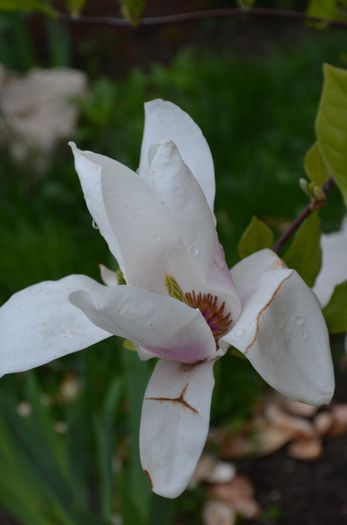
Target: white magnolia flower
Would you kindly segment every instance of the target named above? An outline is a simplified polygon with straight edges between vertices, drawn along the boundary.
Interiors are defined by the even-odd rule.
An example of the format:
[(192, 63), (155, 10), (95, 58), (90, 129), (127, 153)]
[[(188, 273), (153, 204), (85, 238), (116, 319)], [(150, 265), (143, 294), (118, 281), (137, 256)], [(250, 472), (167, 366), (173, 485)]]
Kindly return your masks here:
[(347, 218), (345, 218), (341, 226), (340, 231), (321, 235), (322, 261), (322, 266), (319, 274), (317, 278), (313, 289), (317, 296), (320, 302), (322, 307), (327, 305), (333, 293), (335, 286), (347, 280)]
[(15, 294), (0, 310), (1, 350), (1, 374), (22, 371), (86, 347), (113, 335), (124, 337), (134, 342), (141, 358), (159, 358), (145, 393), (142, 412), (140, 438), (141, 462), (155, 492), (166, 497), (177, 497), (188, 484), (204, 446), (208, 431), (211, 397), (214, 384), (213, 364), (232, 345), (245, 354), (255, 368), (269, 384), (291, 398), (318, 405), (329, 402), (333, 393), (334, 381), (327, 329), (316, 297), (295, 271), (285, 268), (281, 260), (270, 250), (263, 250), (241, 261), (229, 272), (216, 232), (213, 211), (215, 186), (212, 156), (201, 131), (188, 115), (169, 102), (157, 100), (147, 103), (139, 175), (120, 163), (98, 154), (79, 150), (72, 144), (76, 167), (89, 211), (122, 270), (128, 284), (118, 285), (115, 275), (103, 268), (104, 286), (82, 275), (72, 275), (57, 281), (40, 283)]
[[(322, 259), (322, 265), (321, 270), (318, 276), (313, 289), (321, 304), (322, 308), (326, 306), (330, 300), (335, 287), (347, 280), (347, 217), (342, 223), (340, 231), (328, 234), (323, 234), (321, 237)], [(347, 352), (347, 335), (345, 341), (345, 347)]]
[(87, 91), (87, 77), (82, 71), (67, 68), (33, 69), (24, 75), (20, 75), (0, 67), (0, 142), (8, 145), (13, 158), (19, 162), (26, 162), (32, 159), (38, 167), (44, 168), (47, 163), (48, 156), (52, 151), (58, 142), (71, 136), (75, 129), (79, 112), (77, 105), (73, 102), (74, 98), (85, 96)]

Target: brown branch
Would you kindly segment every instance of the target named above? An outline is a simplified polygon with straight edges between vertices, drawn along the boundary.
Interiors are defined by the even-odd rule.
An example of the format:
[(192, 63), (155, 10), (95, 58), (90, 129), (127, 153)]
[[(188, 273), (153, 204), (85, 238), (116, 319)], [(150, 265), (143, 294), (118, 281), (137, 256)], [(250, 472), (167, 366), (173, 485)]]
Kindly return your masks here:
[[(281, 235), (271, 249), (278, 254), (283, 248), (292, 236), (299, 228), (304, 221), (308, 217), (315, 211), (325, 206), (327, 200), (318, 200), (313, 198), (310, 202), (302, 211), (293, 221), (285, 232)], [(329, 177), (322, 189), (326, 196), (335, 183), (332, 177)]]
[[(138, 26), (151, 26), (175, 24), (211, 18), (242, 17), (271, 18), (313, 23), (328, 27), (347, 29), (347, 23), (337, 21), (309, 15), (303, 12), (278, 9), (269, 9), (268, 8), (225, 8), (205, 10), (161, 16), (149, 17), (145, 17), (139, 20)], [(84, 16), (82, 15), (72, 16), (65, 14), (58, 14), (57, 18), (62, 21), (74, 24), (96, 25), (100, 25), (124, 28), (134, 28), (130, 21), (124, 18), (105, 16)]]

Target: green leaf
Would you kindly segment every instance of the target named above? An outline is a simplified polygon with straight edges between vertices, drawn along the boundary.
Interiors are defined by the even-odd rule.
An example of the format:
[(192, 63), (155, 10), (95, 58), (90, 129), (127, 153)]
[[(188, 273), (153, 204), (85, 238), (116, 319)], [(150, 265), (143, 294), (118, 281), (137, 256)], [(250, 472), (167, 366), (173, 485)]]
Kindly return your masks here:
[(55, 12), (51, 7), (41, 0), (0, 0), (0, 11), (15, 11), (26, 12), (39, 11), (45, 14), (54, 16)]
[(123, 387), (123, 383), (121, 378), (116, 376), (110, 385), (107, 391), (99, 414), (95, 419), (95, 427), (97, 450), (99, 473), (99, 482), (102, 517), (108, 519), (112, 518), (114, 491), (114, 475), (112, 469), (112, 461), (116, 439), (116, 430), (115, 425), (116, 415), (116, 411), (121, 399)]
[(316, 132), (321, 154), (327, 166), (329, 171), (335, 180), (343, 195), (345, 203), (347, 204), (347, 70), (341, 69), (325, 64), (323, 68), (324, 74), (324, 83), (316, 123)]
[(122, 352), (123, 375), (128, 403), (128, 412), (127, 416), (129, 432), (131, 437), (129, 450), (130, 454), (129, 461), (129, 468), (127, 472), (123, 472), (123, 482), (127, 488), (129, 501), (128, 503), (122, 498), (122, 512), (125, 512), (126, 506), (128, 505), (127, 513), (127, 517), (123, 516), (124, 520), (124, 525), (132, 525), (135, 523), (141, 525), (148, 522), (148, 517), (150, 506), (151, 490), (149, 482), (141, 467), (138, 442), (141, 412), (144, 394), (152, 370), (150, 364), (139, 360), (138, 356), (133, 352)]
[(323, 310), (323, 313), (328, 327), (329, 333), (334, 334), (340, 333), (347, 332), (347, 281), (346, 281), (335, 287), (332, 297), (329, 302)]
[(289, 248), (283, 258), (288, 267), (296, 270), (301, 276), (308, 286), (312, 287), (319, 272), (321, 267), (320, 225), (320, 222), (318, 212), (314, 212), (306, 219), (297, 232)]
[(133, 26), (138, 25), (139, 21), (144, 9), (146, 4), (146, 0), (121, 0), (121, 9), (123, 16), (129, 20)]
[(164, 498), (152, 493), (151, 504), (151, 511), (149, 521), (150, 525), (170, 525), (173, 523), (175, 511), (175, 500)]
[(273, 244), (273, 233), (269, 227), (264, 223), (256, 217), (254, 216), (244, 232), (239, 243), (238, 249), (241, 258), (245, 258), (255, 252), (265, 248), (270, 248)]
[(75, 16), (80, 14), (86, 4), (86, 0), (66, 0), (66, 6), (70, 14), (70, 15)]
[(319, 186), (323, 186), (329, 177), (329, 173), (326, 165), (322, 156), (318, 142), (315, 142), (311, 147), (306, 154), (304, 161), (304, 168), (307, 175), (310, 180)]
[(336, 0), (310, 0), (307, 10), (307, 15), (330, 19), (335, 20), (337, 13), (336, 4), (337, 4)]

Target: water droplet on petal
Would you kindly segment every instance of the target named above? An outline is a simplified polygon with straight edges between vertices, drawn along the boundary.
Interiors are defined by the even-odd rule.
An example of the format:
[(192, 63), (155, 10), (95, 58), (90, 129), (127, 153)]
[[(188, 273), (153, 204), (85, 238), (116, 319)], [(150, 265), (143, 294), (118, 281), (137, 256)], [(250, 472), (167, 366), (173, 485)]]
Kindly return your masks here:
[(190, 248), (190, 252), (193, 257), (197, 257), (198, 256), (200, 252), (198, 247), (196, 245), (192, 245)]
[(98, 225), (93, 218), (92, 223), (92, 227), (95, 229), (99, 229)]
[(295, 320), (297, 326), (302, 326), (304, 322), (303, 318), (301, 316), (297, 316), (296, 315)]
[(237, 329), (235, 332), (235, 336), (237, 337), (241, 337), (244, 333), (244, 330), (242, 329)]

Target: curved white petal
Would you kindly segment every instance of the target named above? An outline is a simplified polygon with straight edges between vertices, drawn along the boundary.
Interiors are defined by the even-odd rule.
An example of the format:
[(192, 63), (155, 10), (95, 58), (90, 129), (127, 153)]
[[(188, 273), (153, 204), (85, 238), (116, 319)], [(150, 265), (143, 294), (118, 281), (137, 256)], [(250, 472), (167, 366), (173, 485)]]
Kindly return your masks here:
[(345, 219), (339, 232), (321, 235), (322, 259), (322, 266), (313, 289), (323, 307), (328, 303), (334, 290), (335, 286), (347, 280), (347, 219)]
[(292, 399), (316, 405), (328, 403), (331, 399), (334, 389), (334, 377), (327, 329), (317, 300), (312, 292), (294, 270), (279, 269), (262, 273), (254, 289), (242, 297), (244, 307), (240, 318), (223, 340), (243, 352), (263, 378), (273, 387)]
[(152, 352), (153, 356), (162, 357), (167, 359), (184, 363), (194, 363), (206, 359), (214, 358), (216, 354), (215, 342), (211, 331), (199, 310), (195, 310), (184, 303), (170, 297), (152, 293), (141, 289), (123, 285), (111, 288), (102, 300), (98, 303), (94, 301), (92, 296), (85, 292), (75, 292), (69, 295), (71, 303), (82, 310), (89, 319), (96, 325), (113, 334), (129, 339), (146, 350)]
[(136, 174), (120, 163), (101, 155), (88, 152), (78, 151), (79, 158), (84, 158), (89, 170), (93, 170), (100, 175), (103, 208), (107, 222), (114, 239), (116, 239), (119, 252), (118, 259), (128, 284), (157, 293), (166, 293), (165, 282), (166, 274), (173, 275), (184, 289), (202, 289), (202, 284), (197, 272), (178, 234), (174, 223), (163, 204), (159, 200), (145, 182)]
[(112, 270), (111, 270), (102, 264), (99, 264), (100, 276), (105, 285), (110, 286), (116, 286), (119, 284), (118, 281), (118, 277), (116, 272)]
[(97, 299), (102, 294), (104, 287), (95, 281), (85, 276), (79, 275), (71, 275), (60, 280), (42, 282), (27, 288), (13, 295), (0, 309), (0, 375), (27, 370), (87, 347), (112, 335), (92, 324), (82, 313), (70, 304), (67, 296), (74, 290), (85, 290)]
[(75, 161), (75, 168), (80, 180), (85, 199), (88, 209), (100, 232), (106, 241), (111, 252), (117, 260), (120, 266), (123, 268), (122, 254), (115, 235), (109, 223), (108, 217), (105, 208), (101, 184), (102, 168), (102, 164), (93, 162), (90, 157), (91, 153), (80, 151), (73, 142), (69, 143), (73, 153)]
[(224, 252), (219, 242), (214, 222), (213, 214), (208, 206), (204, 193), (188, 167), (183, 161), (175, 144), (168, 139), (151, 147), (149, 153), (151, 157), (147, 179), (151, 187), (160, 200), (166, 207), (176, 226), (178, 232), (199, 273), (201, 278), (211, 292), (215, 291), (221, 300), (225, 300), (233, 319), (238, 319), (241, 309), (241, 304), (228, 268), (226, 264)]
[(180, 495), (189, 483), (201, 454), (208, 434), (211, 399), (214, 385), (213, 370), (213, 361), (191, 366), (160, 360), (157, 364), (146, 390), (142, 410), (140, 432), (140, 453), (142, 466), (150, 481), (152, 488), (155, 493), (168, 498), (174, 498)]
[(145, 124), (141, 151), (140, 168), (140, 175), (145, 175), (148, 168), (148, 155), (150, 146), (166, 139), (170, 139), (176, 144), (185, 163), (189, 168), (201, 187), (204, 193), (210, 209), (213, 211), (215, 192), (215, 183), (213, 161), (209, 147), (200, 129), (190, 116), (173, 103), (159, 99), (155, 99), (145, 104)]
[(255, 288), (260, 276), (265, 272), (282, 268), (286, 268), (285, 263), (278, 257), (276, 253), (269, 249), (264, 249), (254, 253), (238, 262), (230, 271), (231, 274), (236, 287), (242, 297), (244, 297)]

